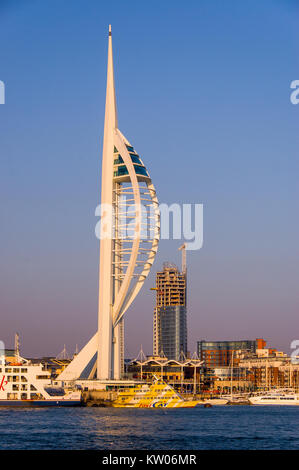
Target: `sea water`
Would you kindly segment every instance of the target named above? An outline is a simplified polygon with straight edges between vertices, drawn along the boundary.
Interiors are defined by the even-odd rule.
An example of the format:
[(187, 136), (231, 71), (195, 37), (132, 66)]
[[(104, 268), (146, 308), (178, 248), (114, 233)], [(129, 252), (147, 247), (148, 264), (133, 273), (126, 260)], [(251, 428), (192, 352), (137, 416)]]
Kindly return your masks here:
[(299, 449), (299, 406), (214, 406), (211, 408), (175, 409), (71, 408), (0, 408), (0, 449), (103, 449), (107, 450), (126, 449), (168, 450), (243, 449)]

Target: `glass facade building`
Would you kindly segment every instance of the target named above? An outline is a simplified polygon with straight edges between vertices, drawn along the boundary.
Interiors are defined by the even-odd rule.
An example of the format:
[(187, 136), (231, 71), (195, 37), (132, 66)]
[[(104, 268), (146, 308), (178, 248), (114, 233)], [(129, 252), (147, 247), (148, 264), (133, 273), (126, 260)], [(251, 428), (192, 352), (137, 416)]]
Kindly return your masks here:
[(250, 352), (255, 353), (257, 349), (263, 349), (267, 343), (262, 339), (257, 339), (255, 340), (225, 341), (197, 341), (197, 349), (198, 357), (204, 362), (204, 366), (208, 368), (212, 368), (225, 366), (229, 366), (231, 362), (232, 355), (237, 351), (246, 351)]
[(159, 344), (160, 348), (159, 354), (163, 352), (168, 359), (172, 359), (179, 360), (181, 352), (187, 355), (187, 331), (186, 306), (167, 306), (159, 310), (160, 334)]

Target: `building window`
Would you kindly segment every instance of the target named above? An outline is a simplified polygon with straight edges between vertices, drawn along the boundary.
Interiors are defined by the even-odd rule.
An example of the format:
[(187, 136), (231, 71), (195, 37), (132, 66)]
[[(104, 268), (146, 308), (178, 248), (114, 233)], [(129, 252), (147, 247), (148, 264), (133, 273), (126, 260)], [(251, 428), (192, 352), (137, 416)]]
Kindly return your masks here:
[(126, 175), (128, 174), (128, 170), (127, 170), (126, 166), (122, 165), (124, 166), (119, 166), (115, 172), (114, 170), (114, 177), (116, 177)]
[(146, 169), (143, 167), (138, 166), (134, 165), (135, 170), (136, 174), (143, 175), (148, 177), (148, 175)]

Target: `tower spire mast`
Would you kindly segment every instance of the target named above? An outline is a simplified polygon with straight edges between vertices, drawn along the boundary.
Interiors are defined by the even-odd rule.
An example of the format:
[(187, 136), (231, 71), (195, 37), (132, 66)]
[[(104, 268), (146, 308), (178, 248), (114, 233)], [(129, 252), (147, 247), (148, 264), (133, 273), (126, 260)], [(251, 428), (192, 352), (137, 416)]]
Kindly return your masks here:
[[(118, 128), (113, 63), (111, 26), (109, 26), (106, 97), (102, 163), (101, 192), (100, 257), (99, 270), (98, 311), (98, 331), (60, 375), (60, 380), (73, 380), (79, 377), (96, 378), (104, 382), (112, 380), (120, 380), (124, 370), (124, 316), (140, 290), (150, 270), (158, 248), (160, 225), (158, 202), (155, 189), (148, 172), (140, 156)], [(141, 205), (143, 200), (148, 207), (150, 201), (150, 209), (146, 217), (141, 217)], [(142, 224), (151, 228), (145, 236), (142, 230)]]
[[(108, 48), (107, 79), (104, 130), (102, 167), (102, 185), (101, 204), (102, 210), (109, 210), (112, 212), (108, 216), (111, 220), (108, 229), (111, 233), (107, 233), (107, 226), (102, 224), (101, 229), (100, 252), (99, 277), (98, 342), (97, 367), (97, 379), (110, 379), (113, 375), (113, 356), (112, 345), (114, 340), (113, 333), (113, 314), (112, 307), (113, 303), (112, 266), (113, 261), (112, 256), (113, 244), (112, 237), (112, 217), (113, 195), (113, 166), (114, 138), (117, 127), (117, 116), (114, 78), (111, 25), (109, 25)], [(102, 212), (102, 216), (106, 215)]]
[(108, 127), (117, 128), (118, 126), (117, 116), (116, 97), (115, 93), (114, 72), (113, 60), (112, 37), (112, 32), (111, 25), (109, 25), (108, 46), (108, 52), (107, 75), (106, 95), (105, 116), (105, 124), (104, 133), (105, 135), (106, 126)]

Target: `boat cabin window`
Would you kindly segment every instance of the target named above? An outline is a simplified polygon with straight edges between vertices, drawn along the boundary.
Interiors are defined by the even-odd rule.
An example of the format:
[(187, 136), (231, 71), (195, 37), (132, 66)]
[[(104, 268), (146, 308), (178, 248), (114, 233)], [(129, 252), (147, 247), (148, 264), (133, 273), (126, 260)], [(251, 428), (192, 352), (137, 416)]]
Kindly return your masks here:
[(64, 396), (65, 394), (64, 389), (59, 387), (49, 387), (44, 389), (50, 396)]

